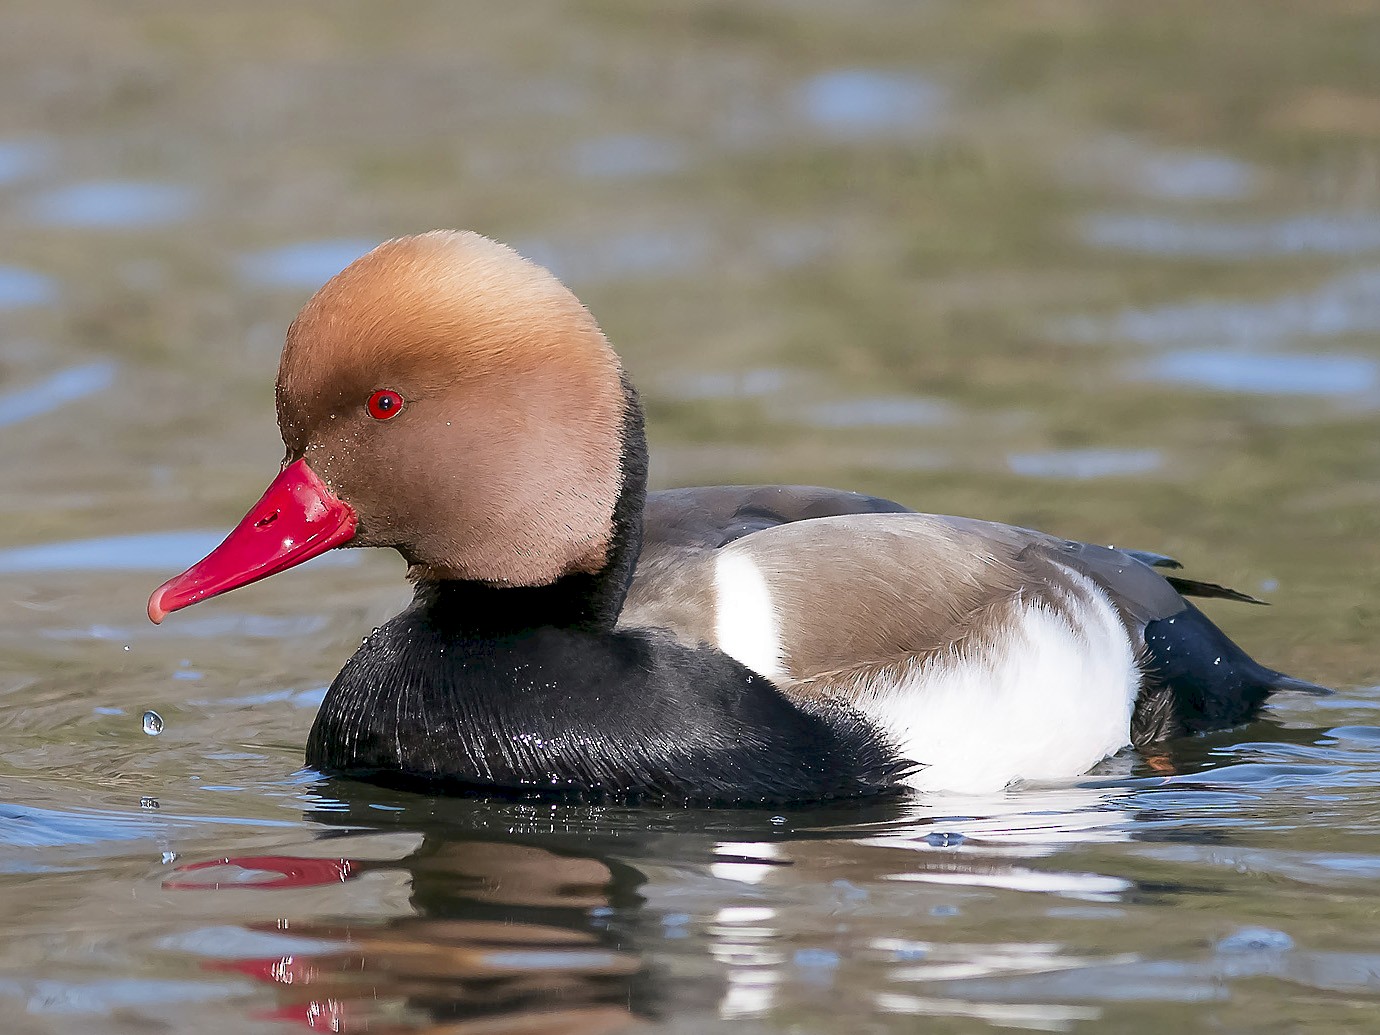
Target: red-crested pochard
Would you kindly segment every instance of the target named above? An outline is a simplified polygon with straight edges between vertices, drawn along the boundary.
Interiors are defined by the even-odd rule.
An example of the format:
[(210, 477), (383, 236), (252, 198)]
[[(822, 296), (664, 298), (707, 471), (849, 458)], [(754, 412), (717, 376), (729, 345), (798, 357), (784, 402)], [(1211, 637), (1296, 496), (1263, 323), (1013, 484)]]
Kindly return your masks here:
[(823, 488), (776, 486), (690, 488), (647, 494), (644, 425), (636, 394), (594, 318), (551, 273), (476, 233), (438, 231), (384, 243), (330, 280), (303, 308), (287, 333), (276, 386), (279, 427), (287, 449), (280, 475), (218, 549), (151, 595), (150, 619), (286, 569), (339, 545), (394, 547), (410, 564), (414, 603), (366, 639), (330, 687), (307, 742), (307, 762), (320, 770), (446, 791), (685, 803), (759, 804), (813, 801), (903, 788), (989, 791), (1015, 780), (1074, 777), (1121, 748), (1247, 721), (1272, 691), (1321, 689), (1256, 664), (1181, 595), (1243, 597), (1220, 587), (1159, 574), (1170, 559), (1076, 542), (1003, 524), (911, 512), (890, 501)]

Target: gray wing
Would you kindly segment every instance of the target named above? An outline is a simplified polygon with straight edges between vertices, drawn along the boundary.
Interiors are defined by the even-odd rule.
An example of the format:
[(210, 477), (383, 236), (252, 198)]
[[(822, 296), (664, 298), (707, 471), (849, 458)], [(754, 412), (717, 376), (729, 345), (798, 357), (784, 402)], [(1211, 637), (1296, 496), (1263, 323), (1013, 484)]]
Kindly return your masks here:
[[(622, 620), (624, 626), (657, 624), (686, 632), (686, 639), (702, 638), (706, 628), (703, 611), (708, 592), (702, 569), (714, 550), (770, 528), (821, 518), (873, 514), (909, 514), (915, 511), (889, 499), (818, 486), (778, 485), (682, 487), (648, 493), (645, 512), (643, 547)], [(1182, 596), (1217, 597), (1260, 604), (1256, 599), (1216, 584), (1172, 576), (1162, 577), (1148, 568), (1181, 568), (1178, 560), (1148, 551), (1100, 547), (999, 524), (958, 518), (942, 518), (953, 525), (988, 532), (1011, 547), (1058, 552), (1105, 588), (1126, 612), (1142, 622), (1182, 610)], [(1166, 586), (1175, 592), (1166, 596)]]
[(1000, 523), (909, 512), (889, 500), (811, 487), (758, 486), (671, 490), (653, 495), (648, 504), (648, 534), (619, 624), (667, 628), (686, 643), (719, 643), (719, 614), (726, 606), (716, 570), (724, 555), (745, 559), (766, 578), (792, 680), (862, 664), (883, 664), (948, 648), (1021, 601), (1039, 597), (1058, 603), (1082, 575), (1104, 590), (1136, 637), (1148, 622), (1177, 614), (1187, 606), (1182, 596), (1152, 567), (1122, 550), (1071, 541)]
[(777, 485), (748, 485), (677, 488), (648, 493), (644, 515), (644, 555), (664, 550), (692, 549), (716, 549), (749, 534), (778, 525), (824, 517), (874, 513), (909, 513), (911, 509), (890, 500), (847, 491), (813, 486)]
[(1099, 590), (1114, 608), (1143, 658), (1145, 681), (1131, 726), (1137, 745), (1186, 732), (1234, 725), (1251, 717), (1271, 691), (1322, 692), (1326, 689), (1258, 665), (1184, 598), (1184, 594), (1252, 600), (1218, 585), (1160, 574), (1170, 558), (1074, 541), (1023, 528), (972, 519), (913, 513), (887, 500), (824, 489), (768, 486), (673, 490), (649, 500), (649, 545), (640, 558), (620, 625), (665, 627), (684, 642), (718, 644), (753, 619), (725, 572), (741, 561), (763, 586), (775, 642), (768, 656), (739, 657), (794, 695), (846, 697), (870, 675), (920, 663), (941, 652), (963, 652), (995, 641), (1021, 608), (1037, 602), (1077, 620), (1076, 612)]

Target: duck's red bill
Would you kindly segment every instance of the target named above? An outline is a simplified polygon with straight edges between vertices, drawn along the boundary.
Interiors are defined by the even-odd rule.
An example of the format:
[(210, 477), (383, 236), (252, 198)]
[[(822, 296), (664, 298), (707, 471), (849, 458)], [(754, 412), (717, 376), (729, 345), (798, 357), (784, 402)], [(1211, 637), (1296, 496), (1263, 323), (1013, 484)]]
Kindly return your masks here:
[(149, 599), (148, 616), (158, 624), (168, 613), (269, 576), (302, 563), (353, 538), (358, 523), (354, 509), (334, 495), (303, 459), (286, 466), (250, 511), (218, 547), (191, 568), (160, 586)]
[(295, 889), (341, 883), (357, 876), (361, 868), (359, 863), (350, 859), (309, 858), (285, 856), (256, 856), (252, 857), (222, 857), (181, 865), (174, 872), (181, 874), (207, 869), (234, 868), (242, 872), (260, 871), (279, 874), (276, 878), (258, 881), (216, 880), (205, 881), (177, 878), (164, 881), (162, 888), (172, 890), (218, 890), (230, 888), (257, 889)]

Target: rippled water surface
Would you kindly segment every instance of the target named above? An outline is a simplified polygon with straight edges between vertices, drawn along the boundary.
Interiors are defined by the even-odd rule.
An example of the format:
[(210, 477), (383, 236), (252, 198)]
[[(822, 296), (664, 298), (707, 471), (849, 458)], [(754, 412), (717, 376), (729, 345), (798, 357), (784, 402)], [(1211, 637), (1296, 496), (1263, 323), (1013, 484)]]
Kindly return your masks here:
[[(682, 3), (275, 5), (55, 0), (0, 10), (0, 1026), (8, 1033), (365, 1032), (1371, 1031), (1380, 1025), (1380, 658), (1380, 77), (1380, 7), (1364, 0), (1298, 2)], [(1192, 574), (1266, 597), (1273, 607), (1211, 606), (1222, 627), (1265, 662), (1339, 688), (1332, 698), (1282, 698), (1252, 726), (1110, 760), (1085, 779), (993, 795), (758, 813), (629, 810), (424, 799), (333, 781), (299, 770), (306, 733), (329, 680), (364, 634), (407, 599), (399, 561), (344, 552), (151, 627), (142, 611), (150, 589), (212, 545), (278, 469), (271, 383), (283, 330), (310, 290), (381, 238), (436, 226), (468, 226), (509, 241), (558, 271), (596, 312), (645, 394), (657, 484), (762, 480), (824, 483), (1180, 557)]]

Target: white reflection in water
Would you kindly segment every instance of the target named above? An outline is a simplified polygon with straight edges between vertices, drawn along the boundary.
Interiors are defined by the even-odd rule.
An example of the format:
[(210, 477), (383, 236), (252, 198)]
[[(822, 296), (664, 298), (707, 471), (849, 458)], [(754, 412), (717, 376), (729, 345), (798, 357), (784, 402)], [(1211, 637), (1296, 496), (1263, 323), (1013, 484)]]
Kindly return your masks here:
[(729, 906), (718, 908), (708, 929), (711, 940), (709, 956), (729, 968), (726, 975), (728, 986), (719, 1004), (719, 1015), (724, 1018), (751, 1016), (770, 1010), (776, 999), (777, 988), (782, 976), (778, 967), (786, 960), (783, 952), (766, 946), (779, 940), (775, 909), (766, 907)]
[(1116, 896), (1133, 888), (1133, 883), (1125, 879), (1096, 873), (1044, 871), (1009, 865), (990, 866), (962, 865), (951, 871), (933, 868), (889, 875), (886, 879), (930, 884), (998, 888), (1008, 890), (1036, 892), (1096, 901), (1114, 900)]
[(987, 1003), (918, 996), (887, 992), (877, 994), (874, 999), (878, 1009), (885, 1012), (934, 1016), (961, 1017), (979, 1019), (996, 1026), (1041, 1031), (1060, 1032), (1070, 1030), (1074, 1022), (1096, 1020), (1103, 1016), (1100, 1009), (1089, 1007), (1019, 1003)]
[(709, 870), (714, 877), (749, 884), (762, 883), (777, 867), (774, 863), (780, 856), (778, 845), (766, 842), (720, 842), (715, 849), (716, 855), (732, 857), (729, 861), (713, 862)]
[(878, 835), (858, 840), (858, 844), (918, 853), (905, 869), (890, 873), (885, 879), (945, 885), (1000, 888), (1098, 901), (1114, 900), (1134, 885), (1123, 878), (1088, 872), (1037, 869), (1004, 861), (1010, 857), (1024, 861), (1053, 855), (1074, 844), (1128, 842), (1134, 814), (1120, 807), (1128, 792), (1115, 787), (1070, 785), (1025, 788), (989, 795), (933, 795), (917, 802), (909, 821)]
[(164, 951), (218, 959), (252, 958), (339, 951), (348, 947), (348, 942), (274, 932), (250, 930), (236, 925), (224, 924), (215, 926), (195, 928), (158, 938), (152, 944)]

